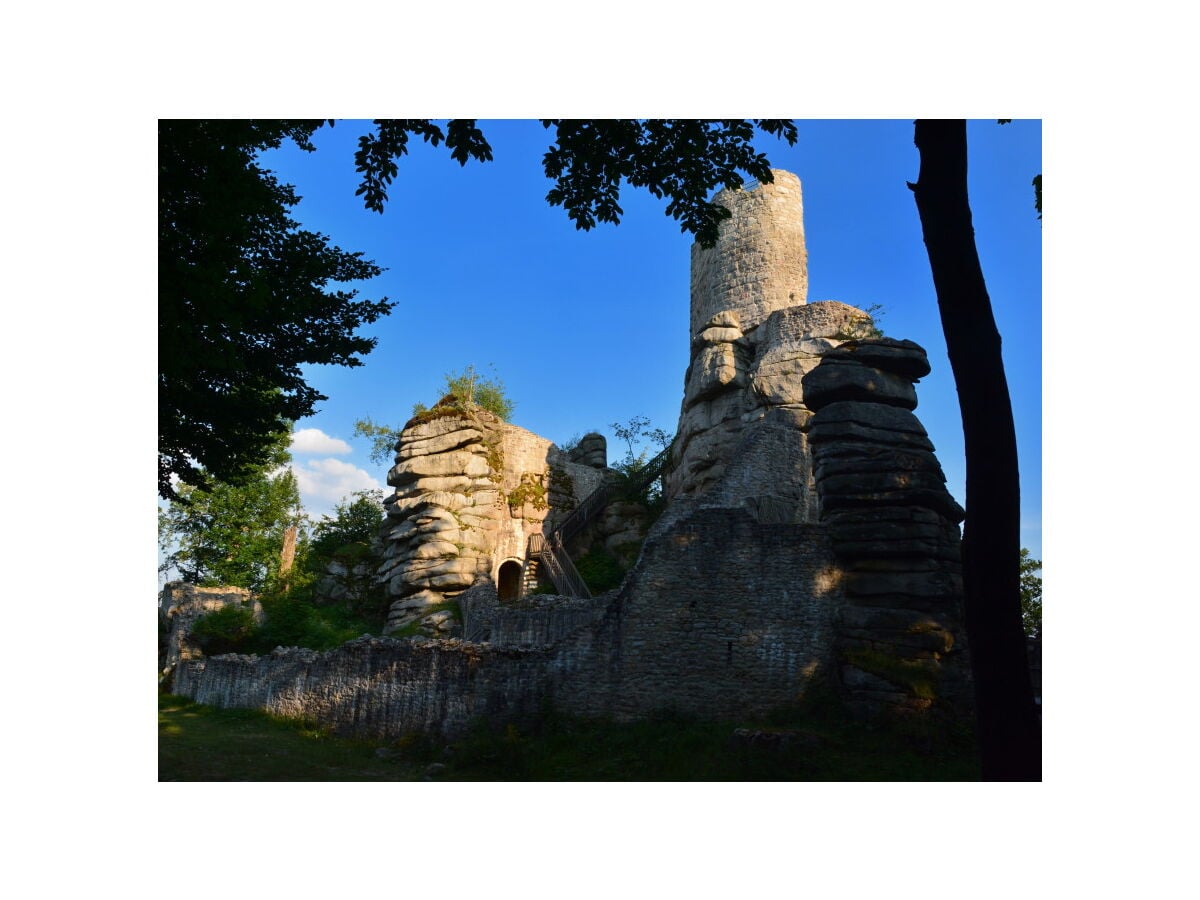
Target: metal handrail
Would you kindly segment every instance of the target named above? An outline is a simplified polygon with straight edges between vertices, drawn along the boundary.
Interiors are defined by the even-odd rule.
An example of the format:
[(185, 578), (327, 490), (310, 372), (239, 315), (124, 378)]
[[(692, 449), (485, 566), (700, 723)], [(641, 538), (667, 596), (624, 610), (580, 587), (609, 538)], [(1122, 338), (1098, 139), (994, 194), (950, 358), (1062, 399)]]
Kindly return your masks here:
[(604, 483), (589, 495), (550, 533), (559, 535), (564, 545), (591, 522), (594, 517), (606, 506), (611, 490), (611, 485)]
[[(536, 558), (542, 563), (551, 581), (560, 595), (566, 596), (588, 598), (592, 596), (585, 582), (574, 566), (570, 558), (561, 545), (557, 545), (553, 540), (548, 540), (540, 533), (530, 535), (527, 545), (526, 561), (523, 571), (527, 567), (529, 558)], [(524, 593), (524, 580), (520, 590)]]
[[(590, 598), (591, 593), (565, 549), (567, 542), (586, 527), (607, 504), (613, 491), (612, 485), (606, 482), (591, 493), (557, 526), (547, 534), (533, 533), (528, 539), (525, 559), (522, 565), (519, 596), (524, 596), (526, 577), (530, 558), (541, 561), (557, 591), (566, 596)], [(630, 484), (631, 492), (638, 493), (663, 474), (670, 456), (671, 446), (669, 442), (664, 449), (647, 463)]]
[(639, 473), (636, 480), (631, 482), (630, 488), (632, 493), (638, 493), (654, 480), (663, 474), (671, 452), (672, 444), (668, 443), (664, 449), (647, 463)]

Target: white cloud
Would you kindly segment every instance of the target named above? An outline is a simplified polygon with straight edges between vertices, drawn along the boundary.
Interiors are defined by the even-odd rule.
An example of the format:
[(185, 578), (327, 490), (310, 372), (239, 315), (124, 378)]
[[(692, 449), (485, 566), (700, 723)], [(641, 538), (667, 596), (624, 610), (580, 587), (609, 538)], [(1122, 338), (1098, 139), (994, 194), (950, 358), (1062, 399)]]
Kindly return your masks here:
[(356, 491), (372, 489), (384, 489), (383, 485), (372, 475), (348, 462), (332, 458), (306, 460), (292, 465), (300, 489), (302, 503), (307, 512), (315, 518), (332, 513), (334, 506)]
[(294, 431), (291, 441), (291, 449), (293, 453), (312, 454), (347, 454), (352, 452), (351, 446), (343, 440), (331, 437), (319, 429), (315, 428), (305, 428)]

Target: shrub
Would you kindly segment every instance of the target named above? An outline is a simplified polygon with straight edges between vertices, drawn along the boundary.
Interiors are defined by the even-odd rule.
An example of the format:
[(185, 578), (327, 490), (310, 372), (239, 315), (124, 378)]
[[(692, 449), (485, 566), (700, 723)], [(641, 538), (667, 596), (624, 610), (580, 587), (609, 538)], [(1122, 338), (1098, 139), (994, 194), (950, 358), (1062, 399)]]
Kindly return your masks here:
[(442, 416), (450, 411), (475, 406), (491, 412), (504, 421), (510, 421), (516, 404), (507, 397), (505, 386), (498, 376), (486, 377), (479, 374), (473, 365), (468, 365), (459, 374), (449, 373), (445, 374), (446, 394), (431, 409), (420, 403), (414, 404), (413, 417), (409, 424), (438, 417), (435, 411), (441, 410)]
[(1027, 636), (1037, 638), (1041, 636), (1042, 606), (1042, 578), (1037, 574), (1042, 568), (1041, 560), (1032, 559), (1028, 548), (1020, 548), (1020, 589), (1023, 626)]
[(322, 572), (328, 562), (342, 554), (349, 545), (363, 545), (369, 548), (376, 538), (384, 521), (383, 490), (374, 489), (355, 492), (335, 507), (334, 515), (324, 517), (314, 528), (308, 551), (309, 567), (311, 571)]
[(625, 572), (617, 559), (602, 546), (597, 545), (575, 561), (576, 569), (593, 594), (599, 594), (618, 587), (624, 578)]
[(834, 337), (840, 340), (870, 340), (884, 337), (884, 333), (878, 323), (885, 313), (884, 309), (881, 304), (871, 304), (865, 311), (853, 317), (851, 322), (838, 331)]
[(249, 607), (240, 605), (228, 605), (197, 618), (192, 628), (191, 637), (207, 656), (233, 652), (243, 652), (255, 629), (255, 625), (252, 611)]

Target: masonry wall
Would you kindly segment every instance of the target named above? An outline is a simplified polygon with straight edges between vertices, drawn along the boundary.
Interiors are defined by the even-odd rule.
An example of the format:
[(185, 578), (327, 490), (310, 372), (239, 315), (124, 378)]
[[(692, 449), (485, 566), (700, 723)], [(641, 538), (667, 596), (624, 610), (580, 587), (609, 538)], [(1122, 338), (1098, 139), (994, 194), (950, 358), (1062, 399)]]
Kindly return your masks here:
[(837, 571), (827, 542), (815, 526), (759, 523), (746, 509), (696, 508), (657, 526), (647, 539), (638, 563), (598, 623), (559, 643), (550, 661), (555, 704), (585, 715), (611, 715), (619, 719), (635, 719), (662, 709), (699, 717), (738, 719), (797, 702), (829, 665), (833, 617), (840, 598)]
[(776, 310), (805, 303), (808, 289), (807, 266), (800, 181), (796, 175), (782, 170), (771, 170), (775, 181), (747, 190), (723, 190), (713, 199), (731, 211), (732, 217), (721, 224), (718, 246), (707, 250), (693, 244), (691, 259), (691, 335), (697, 335), (715, 314), (725, 311), (735, 311), (743, 328), (752, 329)]
[(255, 620), (260, 621), (263, 613), (261, 605), (246, 589), (234, 587), (203, 587), (177, 581), (164, 584), (159, 609), (159, 672), (164, 673), (181, 660), (202, 658), (203, 652), (190, 636), (196, 619), (230, 605), (249, 608)]
[(313, 719), (343, 734), (377, 737), (394, 737), (418, 730), (449, 739), (462, 734), (475, 717), (507, 722), (532, 720), (539, 714), (546, 691), (545, 653), (491, 647), (454, 640), (401, 639), (362, 637), (326, 653), (296, 648), (281, 649), (262, 657), (233, 654), (183, 662), (176, 668), (172, 690), (197, 702), (225, 708), (254, 708), (280, 715)]
[(326, 653), (292, 648), (261, 657), (230, 655), (181, 662), (171, 689), (196, 701), (223, 707), (253, 708), (317, 720), (341, 732), (384, 737), (420, 730), (449, 739), (462, 733), (476, 716), (496, 722), (533, 720), (547, 700), (566, 713), (630, 720), (666, 709), (703, 718), (741, 719), (796, 702), (831, 663), (832, 627), (841, 592), (827, 543), (815, 526), (761, 524), (747, 511), (697, 507), (666, 521), (649, 536), (637, 566), (619, 590), (595, 599), (541, 598), (541, 605), (499, 605), (491, 585), (479, 585), (463, 595), (465, 633), (479, 641), (361, 638)]

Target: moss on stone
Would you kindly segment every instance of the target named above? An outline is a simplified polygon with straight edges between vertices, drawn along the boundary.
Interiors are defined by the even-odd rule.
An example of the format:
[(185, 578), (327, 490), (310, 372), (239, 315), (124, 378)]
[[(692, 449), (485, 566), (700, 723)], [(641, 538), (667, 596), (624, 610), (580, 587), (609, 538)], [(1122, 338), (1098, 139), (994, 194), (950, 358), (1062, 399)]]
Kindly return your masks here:
[(528, 503), (536, 510), (546, 510), (548, 507), (546, 487), (538, 480), (538, 476), (531, 473), (522, 473), (519, 486), (507, 495), (508, 505), (514, 510), (519, 509)]

